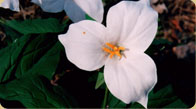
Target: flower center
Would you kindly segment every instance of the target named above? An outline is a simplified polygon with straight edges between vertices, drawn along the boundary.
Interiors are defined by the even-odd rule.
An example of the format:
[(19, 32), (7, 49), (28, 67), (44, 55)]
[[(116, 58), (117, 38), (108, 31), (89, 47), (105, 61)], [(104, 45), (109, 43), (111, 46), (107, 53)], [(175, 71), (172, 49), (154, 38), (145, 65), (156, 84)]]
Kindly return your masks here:
[(123, 50), (124, 52), (125, 48), (120, 46), (116, 46), (112, 44), (108, 43), (106, 43), (107, 47), (103, 47), (102, 49), (106, 52), (110, 54), (110, 56), (111, 60), (113, 56), (116, 55), (120, 57), (121, 60), (123, 54), (122, 53)]

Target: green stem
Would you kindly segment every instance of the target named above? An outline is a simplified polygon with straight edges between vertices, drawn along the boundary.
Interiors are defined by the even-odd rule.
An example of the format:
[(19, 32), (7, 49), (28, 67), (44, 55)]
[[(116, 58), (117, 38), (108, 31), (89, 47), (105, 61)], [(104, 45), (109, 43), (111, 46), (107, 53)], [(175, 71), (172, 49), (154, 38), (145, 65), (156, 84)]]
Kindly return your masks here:
[(102, 109), (105, 109), (107, 104), (108, 93), (108, 89), (106, 85), (105, 92), (104, 99), (102, 107)]

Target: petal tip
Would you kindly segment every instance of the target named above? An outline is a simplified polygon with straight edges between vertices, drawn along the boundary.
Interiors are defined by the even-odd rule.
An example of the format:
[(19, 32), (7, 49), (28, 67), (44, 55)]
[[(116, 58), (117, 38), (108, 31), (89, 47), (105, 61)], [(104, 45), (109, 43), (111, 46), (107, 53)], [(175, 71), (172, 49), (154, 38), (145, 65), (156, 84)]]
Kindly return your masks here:
[(63, 38), (65, 34), (61, 34), (59, 36), (58, 34), (58, 39), (62, 44)]
[(148, 99), (148, 95), (147, 95), (143, 97), (137, 101), (139, 103), (146, 108), (147, 108)]

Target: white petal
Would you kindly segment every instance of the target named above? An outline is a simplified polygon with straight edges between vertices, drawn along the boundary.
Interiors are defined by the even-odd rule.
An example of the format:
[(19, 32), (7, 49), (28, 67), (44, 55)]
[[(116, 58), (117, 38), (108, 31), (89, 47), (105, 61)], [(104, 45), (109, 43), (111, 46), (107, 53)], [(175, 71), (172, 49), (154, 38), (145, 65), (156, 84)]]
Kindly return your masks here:
[(128, 37), (130, 37), (123, 43), (126, 43), (125, 46), (129, 46), (130, 50), (135, 51), (135, 50), (138, 51), (144, 52), (150, 45), (152, 42), (156, 34), (158, 25), (158, 16), (157, 12), (148, 5), (144, 5), (145, 7), (143, 9), (141, 14), (138, 19), (134, 28), (131, 33)]
[(150, 0), (139, 0), (139, 2), (147, 5), (150, 5)]
[(103, 12), (104, 12), (102, 0), (73, 0), (80, 8), (90, 16), (96, 20), (97, 21), (101, 23), (103, 19)]
[(73, 22), (76, 22), (87, 19), (85, 18), (85, 14), (87, 14), (96, 20), (96, 21), (101, 22), (102, 22), (103, 16), (103, 5), (101, 1), (102, 0), (66, 0), (65, 3), (64, 8), (67, 14)]
[(4, 1), (0, 1), (0, 7), (7, 8), (8, 8), (14, 11), (19, 11), (19, 1), (17, 0), (2, 0)]
[(32, 2), (40, 6), (43, 10), (43, 11), (47, 12), (51, 12), (54, 13), (63, 11), (64, 7), (64, 4), (65, 0), (32, 0)]
[(153, 61), (150, 57), (143, 53), (132, 53), (128, 51), (125, 52), (126, 58), (123, 57), (121, 60), (113, 59), (108, 60), (106, 63), (104, 70), (104, 78), (107, 86), (111, 93), (116, 97), (127, 104), (131, 102), (137, 102), (141, 103), (145, 108), (147, 103), (147, 98), (149, 91), (151, 91), (157, 81), (156, 67), (154, 62)]
[(129, 35), (132, 31), (138, 21), (138, 17), (139, 17), (144, 6), (143, 4), (137, 2), (129, 1), (123, 1), (114, 6), (109, 9), (107, 17), (107, 28), (109, 32), (111, 35), (108, 36), (109, 40), (113, 40), (115, 44), (117, 42), (119, 43), (123, 42)]
[(105, 30), (106, 30), (104, 26), (94, 21), (86, 20), (80, 22), (70, 25), (70, 26), (67, 33), (63, 35), (59, 35), (59, 39), (62, 44), (64, 45), (67, 57), (71, 62), (81, 69), (89, 71), (92, 71), (102, 67), (104, 65), (105, 61), (105, 54), (102, 49), (102, 48), (104, 44)]
[(64, 9), (66, 13), (73, 22), (77, 22), (85, 19), (85, 12), (72, 0), (66, 0), (64, 5)]
[(148, 98), (148, 94), (145, 95), (138, 100), (137, 102), (144, 106), (146, 108), (147, 108)]

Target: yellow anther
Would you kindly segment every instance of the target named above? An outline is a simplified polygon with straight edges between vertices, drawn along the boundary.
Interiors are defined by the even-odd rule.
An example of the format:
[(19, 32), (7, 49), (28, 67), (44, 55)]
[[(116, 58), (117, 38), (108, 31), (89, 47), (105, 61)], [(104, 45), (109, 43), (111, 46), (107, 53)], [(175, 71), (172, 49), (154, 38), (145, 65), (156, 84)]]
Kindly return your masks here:
[(105, 44), (109, 47), (103, 47), (102, 49), (106, 52), (110, 54), (109, 58), (110, 57), (111, 58), (115, 55), (119, 56), (121, 60), (122, 56), (121, 52), (126, 49), (124, 47), (120, 47), (113, 45), (109, 43), (107, 43)]
[(111, 55), (112, 51), (107, 48), (102, 47), (104, 48), (102, 49), (106, 52), (110, 53)]
[(112, 49), (114, 49), (114, 51), (118, 51), (118, 48), (116, 46)]
[(113, 49), (114, 49), (115, 46), (109, 43), (106, 43), (107, 46)]
[(116, 52), (116, 55), (120, 57), (121, 58), (122, 58), (122, 54), (121, 56), (120, 52)]
[(85, 32), (81, 32), (85, 35), (87, 33)]
[(126, 49), (124, 47), (120, 47), (117, 49), (124, 50)]
[(111, 60), (114, 55), (114, 53), (111, 53), (110, 56)]

